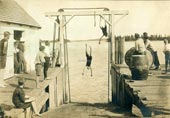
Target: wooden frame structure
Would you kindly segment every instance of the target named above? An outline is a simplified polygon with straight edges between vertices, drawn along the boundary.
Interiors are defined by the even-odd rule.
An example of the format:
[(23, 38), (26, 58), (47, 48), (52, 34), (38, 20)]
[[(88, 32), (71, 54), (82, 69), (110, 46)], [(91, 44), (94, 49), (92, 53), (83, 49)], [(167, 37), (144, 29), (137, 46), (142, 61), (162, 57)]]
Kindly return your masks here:
[[(110, 69), (112, 64), (115, 64), (115, 30), (114, 32), (115, 23), (116, 23), (122, 18), (127, 15), (128, 15), (128, 11), (109, 11), (109, 9), (107, 8), (62, 8), (64, 9), (59, 9), (58, 12), (49, 12), (45, 13), (45, 16), (48, 17), (54, 21), (54, 32), (56, 31), (56, 24), (60, 25), (59, 26), (59, 41), (61, 45), (61, 66), (65, 68), (65, 72), (64, 73), (65, 77), (64, 81), (67, 83), (69, 80), (69, 72), (68, 61), (67, 48), (67, 44), (64, 38), (64, 33), (66, 36), (66, 26), (74, 17), (75, 16), (100, 16), (109, 26), (109, 33), (110, 43), (108, 43), (108, 48), (109, 46), (108, 53), (108, 102), (110, 102), (109, 98), (110, 90)], [(116, 97), (116, 80), (114, 79), (113, 78), (111, 83), (112, 92), (112, 102), (114, 102), (114, 100), (113, 98)], [(115, 15), (121, 15), (122, 17), (116, 21), (115, 20)], [(68, 16), (70, 17), (67, 21), (63, 19)], [(70, 95), (70, 93), (67, 89), (65, 93)], [(53, 18), (59, 18), (59, 21), (61, 22), (56, 22), (58, 21)], [(53, 41), (54, 40), (55, 43), (55, 40), (56, 38), (54, 33)], [(54, 48), (56, 46), (53, 44)], [(108, 19), (105, 17), (108, 16)], [(101, 9), (103, 10), (98, 10)], [(65, 85), (68, 86), (70, 85)], [(70, 96), (69, 99), (70, 101)]]

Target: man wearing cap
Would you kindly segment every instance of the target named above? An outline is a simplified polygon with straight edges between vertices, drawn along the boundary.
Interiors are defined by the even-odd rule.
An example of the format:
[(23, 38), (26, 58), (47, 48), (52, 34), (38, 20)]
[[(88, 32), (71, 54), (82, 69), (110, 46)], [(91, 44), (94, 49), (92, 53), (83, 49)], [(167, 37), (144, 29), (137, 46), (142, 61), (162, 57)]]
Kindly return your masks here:
[(32, 97), (26, 96), (24, 91), (23, 90), (25, 81), (24, 78), (18, 78), (18, 85), (14, 91), (13, 93), (12, 100), (13, 104), (17, 107), (15, 108), (23, 108), (24, 110), (29, 107), (32, 107), (34, 112), (36, 116), (39, 116), (42, 115), (38, 113), (35, 102), (34, 103), (35, 99)]
[(160, 69), (160, 65), (158, 57), (156, 48), (154, 46), (149, 39), (148, 34), (149, 33), (145, 32), (143, 34), (143, 38), (145, 45), (147, 49), (151, 49), (153, 52), (154, 63), (155, 67), (154, 70), (156, 70)]
[(7, 51), (8, 47), (8, 41), (10, 37), (10, 33), (7, 31), (4, 32), (4, 37), (0, 42), (0, 77), (1, 75), (0, 82), (0, 87), (6, 87), (5, 84), (4, 79), (3, 81), (4, 77), (3, 79), (4, 75), (4, 70), (6, 66)]

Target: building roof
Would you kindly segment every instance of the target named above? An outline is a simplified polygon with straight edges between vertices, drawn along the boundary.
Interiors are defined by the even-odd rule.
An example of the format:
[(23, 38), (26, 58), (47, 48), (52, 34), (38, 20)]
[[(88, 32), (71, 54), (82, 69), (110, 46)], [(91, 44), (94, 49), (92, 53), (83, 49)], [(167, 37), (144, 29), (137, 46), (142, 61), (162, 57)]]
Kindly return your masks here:
[(39, 24), (27, 13), (24, 9), (13, 0), (0, 0), (0, 22), (9, 23), (23, 25), (32, 27), (41, 28)]

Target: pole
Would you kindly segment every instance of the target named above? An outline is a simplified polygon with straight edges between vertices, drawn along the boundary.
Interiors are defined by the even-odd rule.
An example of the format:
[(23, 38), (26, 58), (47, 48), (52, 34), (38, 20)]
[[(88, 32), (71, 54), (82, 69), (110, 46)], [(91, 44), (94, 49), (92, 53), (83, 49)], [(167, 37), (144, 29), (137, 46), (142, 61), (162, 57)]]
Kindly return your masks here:
[[(112, 24), (112, 31), (111, 46), (111, 59), (112, 57), (111, 63), (114, 64), (115, 64), (115, 36), (114, 25), (115, 27), (114, 20), (114, 14), (110, 15), (112, 16), (112, 20), (111, 18)], [(116, 73), (113, 72), (112, 75), (112, 102), (115, 103), (116, 103)]]
[(53, 39), (53, 44), (52, 57), (52, 63), (53, 65), (51, 66), (55, 67), (55, 45), (56, 33), (56, 23), (54, 21), (54, 26)]
[[(111, 25), (109, 25), (109, 34), (108, 41), (109, 39), (108, 46), (108, 104), (110, 101), (110, 83), (111, 85), (110, 80), (110, 71), (111, 67), (110, 69), (111, 59), (111, 39), (110, 41), (111, 37)], [(109, 23), (111, 21), (111, 17), (109, 14)]]
[(65, 68), (64, 53), (64, 37), (62, 36), (64, 36), (63, 21), (63, 15), (58, 16), (60, 17), (60, 22), (59, 27), (60, 25), (60, 31), (59, 35), (60, 39), (59, 40), (61, 45), (61, 49), (60, 53), (61, 51), (60, 56), (61, 62), (61, 66), (63, 73), (62, 86), (63, 84), (63, 101), (64, 103), (66, 98), (65, 94), (66, 90), (65, 92), (65, 82), (66, 78), (65, 73)]

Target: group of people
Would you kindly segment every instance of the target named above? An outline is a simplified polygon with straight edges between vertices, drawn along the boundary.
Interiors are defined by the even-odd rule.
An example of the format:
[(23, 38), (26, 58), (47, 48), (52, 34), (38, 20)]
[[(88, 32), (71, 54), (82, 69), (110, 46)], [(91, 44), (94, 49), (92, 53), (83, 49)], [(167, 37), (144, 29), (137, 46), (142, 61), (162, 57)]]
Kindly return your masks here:
[[(153, 62), (155, 66), (154, 70), (158, 70), (161, 69), (160, 66), (160, 64), (156, 48), (155, 47), (151, 41), (149, 39), (148, 33), (146, 32), (145, 31), (141, 37), (140, 36), (138, 33), (135, 33), (135, 40), (136, 38), (135, 45), (135, 53), (138, 54), (142, 54), (146, 55), (146, 50), (149, 49), (154, 53), (152, 53), (153, 55), (153, 61), (155, 62)], [(164, 74), (166, 74), (168, 71), (168, 64), (170, 64), (170, 44), (168, 43), (168, 39), (164, 39), (164, 49), (163, 51), (165, 55), (165, 72), (161, 73)]]
[[(31, 107), (33, 111), (35, 116), (41, 116), (37, 110), (35, 102), (35, 98), (25, 95), (25, 93), (23, 89), (24, 87), (25, 82), (24, 78), (20, 77), (17, 77), (18, 81), (18, 85), (14, 91), (13, 93), (12, 100), (13, 104), (18, 108), (28, 109), (26, 108)], [(50, 49), (50, 43), (47, 41), (46, 41), (44, 46), (40, 46), (39, 49), (39, 51), (36, 56), (35, 61), (35, 67), (37, 79), (36, 77), (36, 87), (39, 88), (39, 77), (43, 72), (44, 78), (45, 80), (47, 77), (47, 72), (50, 65), (51, 52)]]
[(51, 54), (50, 48), (50, 44), (48, 40), (47, 42), (46, 40), (45, 45), (41, 45), (39, 48), (39, 52), (36, 54), (35, 63), (34, 61), (35, 65), (35, 69), (37, 78), (36, 79), (36, 86), (38, 89), (39, 85), (39, 76), (42, 75), (42, 71), (43, 69), (44, 80), (47, 79), (47, 73), (50, 66)]
[[(25, 81), (24, 78), (20, 78), (19, 77), (15, 78), (18, 79), (18, 85), (14, 91), (13, 94), (12, 99), (13, 103), (17, 108), (21, 108), (25, 109), (29, 107), (31, 107), (33, 110), (35, 114), (34, 115), (40, 116), (39, 112), (37, 110), (35, 102), (35, 99), (32, 97), (27, 96), (23, 90)], [(40, 46), (39, 51), (36, 56), (35, 63), (36, 76), (40, 76), (42, 71), (42, 67), (43, 68), (43, 72), (44, 78), (45, 80), (47, 77), (47, 72), (50, 65), (50, 56), (51, 56), (49, 47), (49, 43), (50, 42), (46, 41), (44, 46)], [(19, 74), (22, 72), (27, 74), (26, 61), (24, 55), (24, 45), (19, 42), (20, 41), (15, 41), (14, 44), (14, 72), (15, 74)], [(8, 46), (8, 41), (10, 37), (10, 33), (7, 31), (4, 32), (4, 37), (0, 42), (0, 73), (1, 77), (0, 82), (0, 87), (6, 87), (7, 83), (4, 82), (4, 80), (3, 76), (5, 72), (6, 62)], [(39, 80), (36, 80), (37, 84), (37, 88), (38, 86)]]

